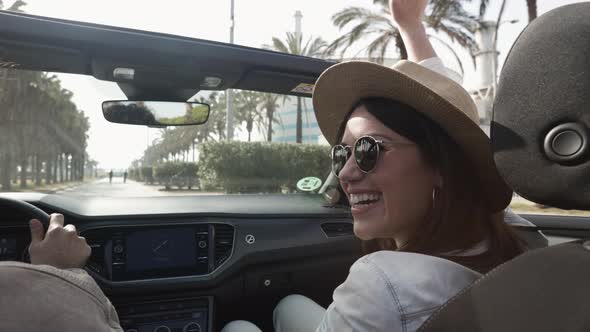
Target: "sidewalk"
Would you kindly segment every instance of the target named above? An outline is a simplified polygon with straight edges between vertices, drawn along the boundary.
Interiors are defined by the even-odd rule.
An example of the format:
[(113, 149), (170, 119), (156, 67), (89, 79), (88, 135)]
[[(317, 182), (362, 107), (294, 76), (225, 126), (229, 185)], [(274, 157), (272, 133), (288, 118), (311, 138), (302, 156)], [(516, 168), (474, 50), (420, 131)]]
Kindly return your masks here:
[(44, 184), (39, 186), (31, 185), (30, 184), (25, 188), (21, 188), (19, 183), (12, 186), (10, 192), (36, 192), (40, 193), (51, 194), (55, 193), (59, 191), (65, 190), (77, 187), (81, 185), (95, 180), (96, 179), (87, 179), (83, 181), (75, 181), (69, 182), (48, 184)]

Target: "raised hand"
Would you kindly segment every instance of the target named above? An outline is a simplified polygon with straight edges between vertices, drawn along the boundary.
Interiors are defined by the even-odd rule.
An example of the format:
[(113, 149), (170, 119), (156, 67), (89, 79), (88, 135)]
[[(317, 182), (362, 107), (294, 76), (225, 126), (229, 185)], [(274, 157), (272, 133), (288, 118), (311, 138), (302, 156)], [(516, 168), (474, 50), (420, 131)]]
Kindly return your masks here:
[(393, 20), (399, 29), (411, 29), (416, 27), (422, 25), (422, 20), (428, 0), (391, 0), (389, 2)]

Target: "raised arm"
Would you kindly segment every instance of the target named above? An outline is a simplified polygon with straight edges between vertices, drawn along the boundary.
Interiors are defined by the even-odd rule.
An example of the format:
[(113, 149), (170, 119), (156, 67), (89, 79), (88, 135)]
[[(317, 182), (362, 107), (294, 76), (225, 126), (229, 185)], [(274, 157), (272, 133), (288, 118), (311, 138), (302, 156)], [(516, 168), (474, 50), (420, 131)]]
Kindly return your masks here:
[(390, 6), (393, 22), (398, 28), (405, 44), (408, 55), (408, 60), (415, 62), (419, 62), (437, 56), (427, 36), (422, 20), (427, 3), (427, 0), (390, 0)]
[(427, 3), (427, 0), (390, 0), (390, 7), (392, 14), (392, 20), (399, 30), (408, 54), (408, 60), (415, 62), (440, 74), (444, 75), (460, 84), (462, 83), (462, 76), (445, 66), (434, 50), (426, 34), (425, 27), (422, 20)]

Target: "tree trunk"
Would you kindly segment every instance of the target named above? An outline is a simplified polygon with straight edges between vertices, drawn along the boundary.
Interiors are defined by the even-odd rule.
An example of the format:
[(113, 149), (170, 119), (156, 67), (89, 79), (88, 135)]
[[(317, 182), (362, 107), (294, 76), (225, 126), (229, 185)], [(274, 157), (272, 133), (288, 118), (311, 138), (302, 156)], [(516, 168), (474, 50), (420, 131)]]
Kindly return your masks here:
[(526, 0), (528, 12), (528, 17), (529, 23), (533, 21), (537, 16), (537, 1), (535, 0)]
[(84, 155), (82, 155), (80, 159), (80, 163), (79, 168), (80, 169), (79, 176), (79, 180), (82, 181), (84, 180), (85, 167), (84, 167), (86, 160)]
[(297, 104), (296, 125), (296, 143), (302, 143), (302, 104), (301, 97), (297, 97)]
[(62, 153), (61, 152), (58, 156), (59, 174), (59, 182), (62, 183), (64, 182), (64, 154)]
[(247, 121), (247, 125), (246, 128), (248, 132), (248, 142), (252, 141), (251, 140), (251, 133), (253, 129), (253, 124), (254, 120), (252, 119), (251, 119)]
[(13, 184), (16, 185), (18, 184), (18, 180), (19, 174), (18, 164), (14, 164), (12, 168), (11, 175)]
[(195, 147), (195, 141), (193, 141), (192, 144), (192, 149), (193, 155), (192, 162), (194, 163), (196, 162)]
[(0, 159), (0, 179), (3, 191), (7, 191), (11, 190), (11, 176), (10, 171), (12, 168), (12, 160), (10, 152), (6, 153), (4, 157)]
[(70, 163), (70, 172), (69, 181), (73, 181), (76, 179), (77, 175), (77, 158), (73, 155), (72, 155)]
[(51, 183), (53, 170), (52, 169), (52, 159), (50, 155), (46, 160), (45, 165), (45, 182), (46, 184), (50, 184)]
[(26, 188), (27, 186), (27, 181), (26, 183), (27, 177), (28, 156), (22, 156), (21, 158), (20, 167), (21, 165), (20, 174), (20, 188)]
[(53, 167), (52, 172), (53, 170), (52, 179), (52, 183), (58, 183), (58, 178), (59, 160), (59, 154), (55, 154), (54, 159), (52, 165)]
[(42, 184), (41, 174), (42, 162), (40, 157), (37, 153), (34, 157), (35, 161), (34, 166), (35, 164), (35, 185), (37, 185), (38, 186)]
[(267, 141), (270, 142), (272, 141), (272, 128), (273, 118), (274, 112), (268, 112), (267, 114), (268, 120), (267, 137)]
[(70, 156), (67, 152), (66, 155), (66, 159), (65, 157), (66, 167), (65, 165), (66, 173), (66, 182), (68, 182), (72, 180), (71, 175), (72, 177), (72, 170), (71, 165)]

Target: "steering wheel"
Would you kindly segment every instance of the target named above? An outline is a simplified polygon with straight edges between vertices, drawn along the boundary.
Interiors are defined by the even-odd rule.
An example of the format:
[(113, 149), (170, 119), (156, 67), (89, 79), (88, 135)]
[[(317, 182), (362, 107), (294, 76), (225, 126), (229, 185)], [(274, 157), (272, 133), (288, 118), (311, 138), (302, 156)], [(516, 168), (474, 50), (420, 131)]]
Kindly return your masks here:
[[(39, 220), (42, 224), (45, 232), (47, 231), (50, 217), (47, 213), (33, 205), (24, 201), (4, 197), (0, 197), (0, 207), (9, 209), (13, 209), (23, 213), (27, 215), (31, 219), (35, 219)], [(27, 250), (24, 251), (22, 259), (26, 262), (30, 262), (30, 258)]]
[(47, 230), (49, 223), (50, 216), (47, 213), (33, 205), (24, 201), (4, 197), (0, 197), (0, 206), (10, 209), (14, 209), (26, 214), (32, 218), (30, 219), (37, 219), (41, 222), (43, 226), (45, 231)]

